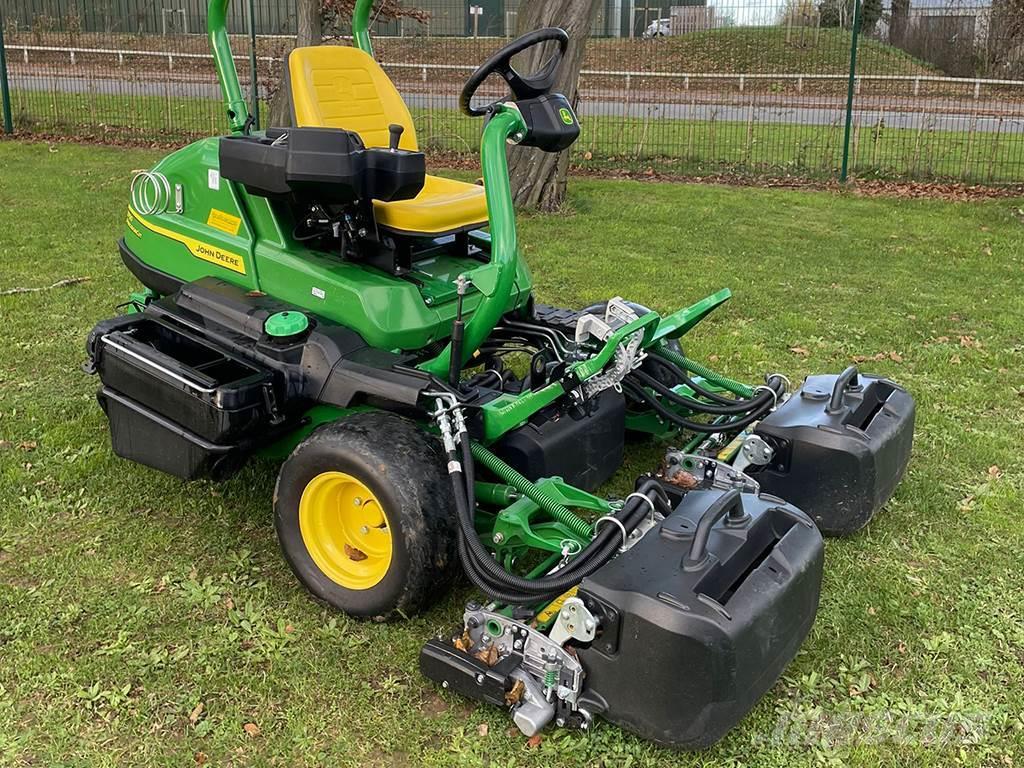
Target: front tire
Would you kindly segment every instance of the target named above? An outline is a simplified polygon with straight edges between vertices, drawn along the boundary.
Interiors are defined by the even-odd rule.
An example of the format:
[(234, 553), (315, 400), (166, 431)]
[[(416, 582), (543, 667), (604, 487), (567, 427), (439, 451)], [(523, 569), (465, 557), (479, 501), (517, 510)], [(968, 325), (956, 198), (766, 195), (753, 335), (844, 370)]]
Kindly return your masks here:
[(284, 556), (299, 580), (315, 597), (352, 616), (384, 621), (413, 615), (444, 594), (458, 570), (453, 498), (440, 444), (408, 420), (386, 412), (367, 412), (319, 427), (296, 448), (280, 469), (275, 490), (275, 525)]

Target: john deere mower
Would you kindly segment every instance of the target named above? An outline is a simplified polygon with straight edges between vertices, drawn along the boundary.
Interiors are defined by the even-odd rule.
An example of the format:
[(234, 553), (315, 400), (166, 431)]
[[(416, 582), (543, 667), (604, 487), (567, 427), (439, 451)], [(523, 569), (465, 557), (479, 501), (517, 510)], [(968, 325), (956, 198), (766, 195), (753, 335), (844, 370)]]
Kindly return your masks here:
[[(812, 626), (820, 596), (824, 534), (848, 534), (864, 526), (891, 496), (910, 458), (915, 402), (897, 383), (856, 371), (812, 376), (795, 388), (778, 372), (751, 386), (723, 376), (686, 355), (679, 340), (731, 295), (726, 288), (667, 316), (618, 297), (576, 311), (540, 304), (519, 249), (506, 158), (509, 144), (557, 153), (572, 145), (581, 130), (571, 103), (551, 89), (570, 38), (558, 27), (533, 31), (501, 48), (469, 77), (458, 103), (465, 114), (482, 117), (482, 186), (428, 174), (409, 110), (373, 55), (367, 26), (372, 0), (359, 0), (354, 11), (354, 46), (298, 47), (287, 59), (293, 125), (256, 131), (242, 96), (224, 24), (228, 0), (210, 0), (209, 33), (232, 132), (179, 149), (133, 179), (119, 256), (144, 287), (129, 297), (123, 314), (95, 325), (86, 346), (116, 455), (189, 480), (227, 478), (254, 455), (282, 458), (273, 500), (276, 531), (286, 560), (314, 597), (352, 616), (383, 620), (410, 616), (435, 602), (463, 573), (475, 591), (453, 631), (425, 643), (420, 670), (442, 687), (508, 710), (523, 733), (533, 735), (550, 724), (586, 730), (599, 716), (661, 744), (692, 748), (710, 745), (741, 719), (779, 676)], [(621, 500), (594, 494), (623, 463), (626, 433), (661, 441), (665, 457)], [(485, 105), (472, 103), (476, 90), (492, 74), (508, 83), (509, 96)], [(512, 58), (541, 44), (551, 50), (545, 64), (529, 75), (516, 70)]]

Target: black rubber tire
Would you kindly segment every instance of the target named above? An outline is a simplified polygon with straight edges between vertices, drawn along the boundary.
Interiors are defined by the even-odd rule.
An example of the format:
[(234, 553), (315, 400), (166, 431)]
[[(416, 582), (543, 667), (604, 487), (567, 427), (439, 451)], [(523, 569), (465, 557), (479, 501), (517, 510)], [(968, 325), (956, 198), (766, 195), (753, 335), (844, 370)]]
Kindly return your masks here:
[[(286, 561), (303, 585), (318, 599), (350, 615), (381, 622), (414, 615), (444, 595), (460, 570), (457, 548), (454, 498), (440, 443), (406, 419), (385, 411), (365, 412), (319, 427), (297, 447), (280, 469), (274, 494), (275, 526)], [(332, 580), (318, 568), (304, 545), (299, 522), (299, 503), (304, 489), (311, 479), (325, 471), (343, 471), (360, 480), (376, 495), (385, 512), (392, 535), (392, 560), (381, 582), (367, 589), (348, 589)]]

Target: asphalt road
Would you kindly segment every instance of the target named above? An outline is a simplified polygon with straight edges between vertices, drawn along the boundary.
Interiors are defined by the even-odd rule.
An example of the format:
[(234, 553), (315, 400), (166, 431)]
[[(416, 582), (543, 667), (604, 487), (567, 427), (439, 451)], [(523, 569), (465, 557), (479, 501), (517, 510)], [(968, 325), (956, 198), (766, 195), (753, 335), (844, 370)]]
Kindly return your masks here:
[[(694, 100), (688, 103), (650, 103), (616, 100), (603, 95), (582, 102), (581, 116), (611, 116), (656, 119), (731, 122), (747, 122), (753, 109), (754, 120), (760, 123), (818, 126), (838, 124), (843, 121), (845, 102), (842, 98), (815, 97), (809, 100), (798, 96), (793, 97), (794, 105), (783, 104), (784, 95), (775, 94), (765, 98), (769, 103), (758, 103), (758, 95), (743, 96), (744, 104), (734, 95), (724, 95), (710, 102)], [(975, 130), (981, 132), (1024, 133), (1024, 106), (1008, 115), (971, 114), (977, 106), (967, 99), (961, 104), (935, 100), (914, 102), (915, 109), (885, 106), (878, 97), (870, 97), (869, 103), (854, 109), (854, 119), (862, 125), (876, 125), (881, 119), (886, 127), (917, 130), (968, 131), (974, 121)], [(79, 77), (33, 75), (12, 71), (10, 77), (12, 89), (85, 93), (161, 96), (173, 98), (221, 98), (218, 84), (185, 80), (157, 82), (142, 80), (126, 81)], [(411, 107), (457, 110), (457, 84), (451, 84), (453, 93), (421, 93), (405, 91), (402, 95)], [(702, 93), (701, 99), (713, 98), (708, 93)]]

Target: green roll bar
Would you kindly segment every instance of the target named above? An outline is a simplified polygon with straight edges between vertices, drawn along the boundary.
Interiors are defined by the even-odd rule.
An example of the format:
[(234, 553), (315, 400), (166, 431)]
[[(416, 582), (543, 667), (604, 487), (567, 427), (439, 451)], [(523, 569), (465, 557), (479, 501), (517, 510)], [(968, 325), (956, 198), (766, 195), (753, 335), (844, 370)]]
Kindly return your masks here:
[(353, 12), (352, 27), (353, 39), (357, 48), (363, 51), (372, 57), (374, 54), (369, 32), (369, 18), (372, 7), (373, 0), (357, 0)]
[[(244, 131), (250, 118), (249, 108), (242, 92), (226, 28), (227, 9), (231, 0), (209, 0), (207, 24), (208, 35), (232, 133), (240, 133)], [(373, 0), (357, 0), (353, 13), (353, 38), (357, 47), (373, 57), (373, 51), (369, 33), (369, 20)]]
[(248, 104), (243, 96), (226, 29), (227, 10), (230, 0), (210, 0), (208, 6), (208, 15), (207, 26), (210, 43), (232, 133), (241, 133), (246, 129), (249, 118)]

